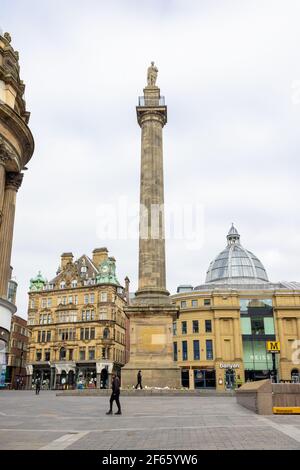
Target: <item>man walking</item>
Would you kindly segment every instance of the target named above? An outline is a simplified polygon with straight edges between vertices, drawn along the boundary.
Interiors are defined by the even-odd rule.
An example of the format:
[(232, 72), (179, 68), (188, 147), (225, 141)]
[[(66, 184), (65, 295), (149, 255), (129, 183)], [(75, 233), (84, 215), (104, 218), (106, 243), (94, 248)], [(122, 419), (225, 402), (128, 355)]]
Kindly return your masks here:
[(38, 395), (40, 391), (41, 385), (40, 378), (37, 378), (36, 381), (36, 395)]
[(137, 384), (135, 388), (137, 389), (138, 387), (139, 385), (141, 390), (142, 388), (142, 377), (141, 370), (139, 370), (137, 376)]
[(113, 401), (115, 401), (118, 408), (118, 411), (114, 414), (118, 415), (121, 415), (121, 408), (119, 399), (120, 393), (120, 381), (118, 376), (115, 375), (117, 374), (112, 374), (112, 393), (110, 399), (110, 410), (105, 414), (109, 415), (112, 414)]

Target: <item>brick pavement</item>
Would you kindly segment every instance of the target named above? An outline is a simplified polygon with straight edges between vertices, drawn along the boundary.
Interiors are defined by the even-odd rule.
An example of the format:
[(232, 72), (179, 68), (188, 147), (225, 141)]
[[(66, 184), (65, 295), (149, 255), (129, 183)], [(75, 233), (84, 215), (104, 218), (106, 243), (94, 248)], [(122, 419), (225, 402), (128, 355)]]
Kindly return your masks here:
[(57, 397), (55, 392), (42, 391), (38, 397), (31, 391), (0, 391), (0, 449), (114, 449), (161, 449), (165, 450), (178, 449), (300, 449), (300, 416), (281, 416), (261, 417), (239, 406), (234, 397), (122, 397), (123, 416), (106, 416), (108, 397)]

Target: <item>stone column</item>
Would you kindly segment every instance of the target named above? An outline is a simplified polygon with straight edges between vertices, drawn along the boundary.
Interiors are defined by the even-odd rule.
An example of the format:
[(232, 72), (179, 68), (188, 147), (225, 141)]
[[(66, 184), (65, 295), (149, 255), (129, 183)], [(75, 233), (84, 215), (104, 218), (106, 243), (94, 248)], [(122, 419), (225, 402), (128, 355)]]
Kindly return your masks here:
[(1, 266), (0, 275), (0, 297), (6, 298), (7, 296), (8, 283), (10, 275), (10, 267), (13, 233), (15, 212), (16, 194), (22, 182), (23, 174), (19, 173), (12, 173), (6, 173), (6, 181), (3, 205), (2, 218), (2, 222), (0, 228), (0, 268)]
[(163, 153), (162, 142), (162, 130), (167, 121), (167, 107), (161, 104), (160, 89), (154, 86), (145, 88), (142, 106), (137, 106), (137, 112), (138, 122), (141, 128), (141, 171), (140, 194), (140, 228), (139, 251), (139, 287), (136, 295), (150, 298), (157, 296), (168, 296), (169, 294), (166, 289), (165, 254), (164, 209)]
[(5, 160), (1, 154), (0, 155), (0, 227), (1, 225), (2, 215), (4, 198), (5, 182)]
[(239, 318), (235, 318), (233, 319), (234, 333), (234, 343), (235, 355), (235, 359), (241, 360), (242, 357), (241, 352), (240, 341), (241, 343), (241, 332), (239, 322), (240, 322)]

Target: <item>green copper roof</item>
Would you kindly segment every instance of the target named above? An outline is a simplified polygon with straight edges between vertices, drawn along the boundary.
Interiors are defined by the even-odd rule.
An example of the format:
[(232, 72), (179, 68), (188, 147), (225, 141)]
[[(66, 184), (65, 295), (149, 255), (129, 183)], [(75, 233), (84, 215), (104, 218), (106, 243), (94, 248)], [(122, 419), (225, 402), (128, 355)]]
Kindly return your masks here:
[(36, 277), (31, 279), (30, 280), (30, 291), (38, 291), (42, 290), (47, 281), (43, 277), (41, 273), (41, 271), (39, 271)]
[(102, 262), (99, 267), (99, 273), (96, 277), (97, 284), (98, 283), (115, 284), (120, 285), (118, 280), (116, 276), (116, 266), (115, 259), (113, 258), (108, 258), (108, 259)]

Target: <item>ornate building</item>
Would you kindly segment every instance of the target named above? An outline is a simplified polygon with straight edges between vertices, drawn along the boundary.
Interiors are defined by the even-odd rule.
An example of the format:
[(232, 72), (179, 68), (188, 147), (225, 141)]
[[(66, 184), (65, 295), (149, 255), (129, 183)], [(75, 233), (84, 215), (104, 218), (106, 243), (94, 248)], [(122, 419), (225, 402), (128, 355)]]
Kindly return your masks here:
[(42, 380), (43, 386), (51, 388), (96, 387), (108, 387), (112, 371), (119, 373), (128, 355), (128, 339), (126, 335), (128, 318), (124, 311), (128, 298), (129, 280), (125, 279), (126, 289), (117, 281), (115, 259), (109, 256), (106, 248), (94, 249), (92, 259), (84, 255), (74, 262), (72, 253), (64, 253), (61, 257), (61, 263), (55, 278), (48, 282), (40, 273), (30, 282), (28, 317), (28, 326), (32, 332), (29, 348), (29, 356), (27, 364), (27, 387), (30, 388), (38, 376)]
[[(186, 285), (179, 286), (173, 300), (180, 309), (179, 319), (174, 323), (174, 358), (182, 371), (182, 385), (191, 388), (216, 388), (220, 390), (231, 388), (248, 380), (257, 380), (276, 375), (278, 380), (287, 380), (300, 381), (300, 359), (299, 355), (300, 337), (300, 283), (269, 282), (266, 270), (257, 257), (240, 244), (240, 235), (233, 225), (227, 236), (227, 246), (211, 263), (208, 269), (205, 283), (194, 288)], [(275, 369), (272, 356), (266, 349), (266, 341), (280, 341), (280, 353), (276, 355)]]
[(10, 300), (9, 284), (11, 273), (11, 257), (15, 211), (16, 195), (23, 178), (23, 171), (32, 156), (34, 148), (34, 142), (28, 124), (30, 114), (26, 109), (24, 98), (25, 85), (20, 78), (19, 55), (11, 45), (11, 38), (8, 33), (0, 34), (0, 386), (3, 385), (3, 381), (6, 374), (6, 358), (12, 314), (16, 312), (16, 307)]

